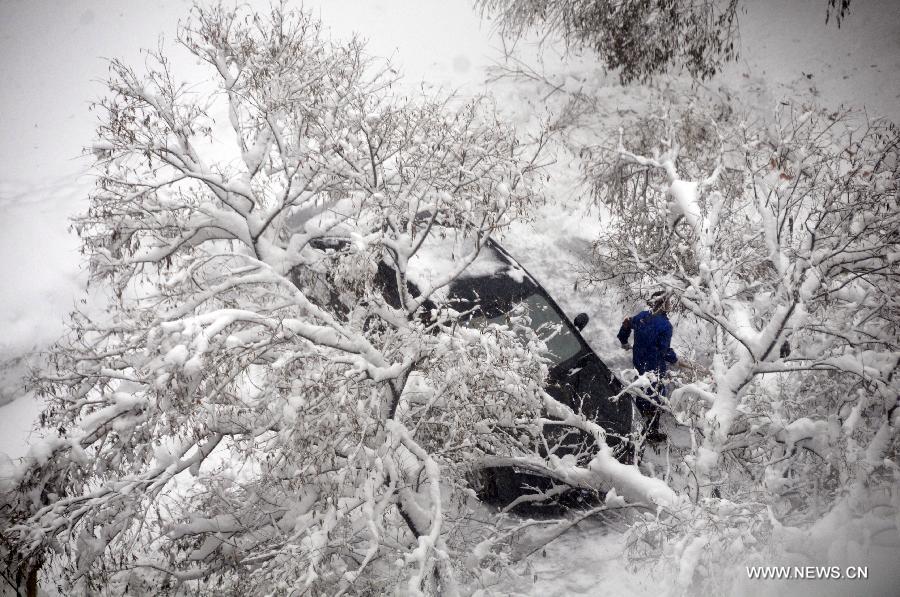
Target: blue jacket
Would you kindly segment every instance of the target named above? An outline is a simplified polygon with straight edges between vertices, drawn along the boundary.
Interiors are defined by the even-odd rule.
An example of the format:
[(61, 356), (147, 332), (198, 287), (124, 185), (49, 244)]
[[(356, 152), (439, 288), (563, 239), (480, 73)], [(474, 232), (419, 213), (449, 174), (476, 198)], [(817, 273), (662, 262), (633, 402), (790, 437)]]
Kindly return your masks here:
[(658, 313), (654, 314), (649, 311), (643, 311), (632, 317), (625, 319), (618, 333), (617, 337), (622, 344), (626, 344), (632, 331), (634, 332), (633, 355), (633, 364), (640, 374), (650, 371), (655, 371), (661, 375), (667, 370), (667, 363), (677, 363), (677, 356), (670, 346), (673, 328), (665, 313)]

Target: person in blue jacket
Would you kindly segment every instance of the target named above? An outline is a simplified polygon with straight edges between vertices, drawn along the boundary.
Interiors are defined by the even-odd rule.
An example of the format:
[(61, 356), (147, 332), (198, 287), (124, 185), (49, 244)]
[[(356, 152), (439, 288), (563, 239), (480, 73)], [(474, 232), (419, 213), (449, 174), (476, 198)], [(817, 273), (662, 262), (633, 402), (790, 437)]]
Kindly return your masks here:
[[(670, 345), (673, 329), (667, 315), (669, 308), (669, 294), (665, 291), (657, 291), (652, 294), (648, 303), (650, 308), (624, 320), (616, 336), (624, 349), (632, 349), (632, 358), (634, 366), (640, 374), (654, 373), (657, 379), (646, 392), (646, 396), (636, 399), (637, 407), (647, 421), (648, 439), (655, 440), (665, 438), (658, 430), (660, 397), (665, 395), (665, 387), (662, 380), (669, 364), (677, 364), (677, 357)], [(629, 336), (634, 332), (633, 348), (628, 344)]]

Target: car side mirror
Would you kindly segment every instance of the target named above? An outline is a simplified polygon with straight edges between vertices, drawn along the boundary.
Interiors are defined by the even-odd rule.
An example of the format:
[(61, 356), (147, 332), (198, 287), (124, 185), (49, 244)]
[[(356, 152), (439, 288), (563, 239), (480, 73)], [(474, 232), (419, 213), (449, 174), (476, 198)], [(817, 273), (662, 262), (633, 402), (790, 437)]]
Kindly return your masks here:
[(585, 313), (581, 313), (576, 316), (573, 322), (575, 328), (579, 331), (583, 330), (586, 326), (589, 320), (589, 316)]

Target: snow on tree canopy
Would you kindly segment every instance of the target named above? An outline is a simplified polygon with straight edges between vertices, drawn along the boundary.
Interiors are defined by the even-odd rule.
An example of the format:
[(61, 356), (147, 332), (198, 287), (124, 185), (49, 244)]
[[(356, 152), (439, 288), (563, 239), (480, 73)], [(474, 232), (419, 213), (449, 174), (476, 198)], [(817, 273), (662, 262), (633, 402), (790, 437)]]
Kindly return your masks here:
[[(113, 59), (107, 95), (97, 103), (96, 174), (89, 210), (75, 219), (93, 282), (111, 291), (110, 316), (103, 321), (73, 313), (70, 338), (55, 348), (37, 386), (47, 405), (41, 421), (56, 437), (40, 445), (4, 495), (3, 530), (25, 568), (52, 557), (59, 584), (74, 592), (146, 593), (164, 587), (218, 595), (223, 584), (233, 592), (285, 594), (297, 589), (318, 594), (378, 593), (403, 584), (411, 594), (453, 593), (466, 583), (477, 585), (482, 571), (463, 565), (471, 546), (500, 531), (498, 525), (473, 525), (467, 508), (479, 462), (528, 458), (551, 470), (541, 434), (555, 402), (544, 390), (547, 368), (540, 339), (511, 312), (510, 325), (463, 328), (441, 307), (445, 290), (456, 278), (494, 273), (504, 260), (483, 246), (493, 232), (528, 214), (535, 201), (541, 144), (524, 141), (498, 117), (487, 97), (452, 104), (442, 97), (411, 100), (390, 95), (394, 70), (366, 54), (360, 41), (330, 42), (310, 15), (274, 7), (268, 15), (221, 7), (196, 9), (178, 33), (181, 44), (212, 73), (216, 85), (182, 83), (165, 57), (150, 51), (143, 74)], [(611, 459), (604, 435), (576, 412), (553, 425), (588, 429), (601, 465), (567, 461), (566, 473), (579, 488), (623, 487), (621, 494), (648, 503), (675, 504), (665, 485)], [(521, 283), (525, 272), (507, 262), (503, 271)]]

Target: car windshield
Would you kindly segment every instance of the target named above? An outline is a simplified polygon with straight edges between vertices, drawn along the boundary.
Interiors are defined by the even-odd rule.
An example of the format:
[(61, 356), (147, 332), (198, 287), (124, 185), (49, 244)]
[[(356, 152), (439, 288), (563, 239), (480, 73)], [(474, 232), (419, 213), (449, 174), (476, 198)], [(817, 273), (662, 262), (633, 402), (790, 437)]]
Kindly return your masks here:
[[(518, 301), (525, 309), (530, 321), (530, 326), (546, 344), (548, 349), (547, 355), (552, 365), (557, 365), (571, 358), (579, 353), (582, 347), (580, 342), (553, 307), (541, 293), (532, 293)], [(490, 323), (506, 324), (508, 320), (508, 314), (512, 309), (513, 305), (509, 305), (510, 309), (499, 313), (486, 313), (482, 311), (465, 320), (466, 324), (472, 327), (480, 328)]]

